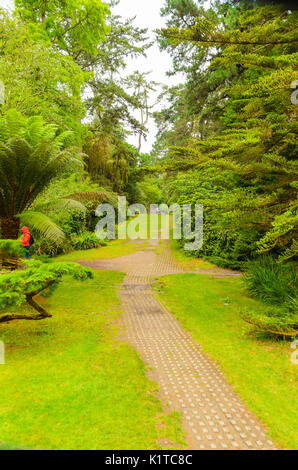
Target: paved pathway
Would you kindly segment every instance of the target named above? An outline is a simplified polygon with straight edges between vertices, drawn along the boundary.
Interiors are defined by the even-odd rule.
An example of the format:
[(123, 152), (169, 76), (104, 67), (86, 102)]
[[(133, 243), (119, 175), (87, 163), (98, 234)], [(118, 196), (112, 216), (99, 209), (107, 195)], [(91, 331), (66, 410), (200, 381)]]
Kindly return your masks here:
[(186, 272), (175, 263), (168, 247), (156, 251), (159, 242), (150, 240), (142, 251), (118, 258), (84, 263), (96, 269), (111, 269), (127, 272), (124, 282), (119, 292), (121, 299), (124, 325), (129, 341), (138, 352), (146, 365), (153, 367), (153, 373), (149, 376), (159, 383), (161, 400), (172, 410), (180, 411), (182, 415), (183, 425), (187, 435), (187, 442), (190, 449), (275, 449), (274, 444), (268, 439), (264, 428), (255, 415), (248, 411), (237, 394), (233, 390), (217, 366), (201, 351), (201, 347), (170, 313), (159, 303), (151, 287), (154, 277), (169, 274)]

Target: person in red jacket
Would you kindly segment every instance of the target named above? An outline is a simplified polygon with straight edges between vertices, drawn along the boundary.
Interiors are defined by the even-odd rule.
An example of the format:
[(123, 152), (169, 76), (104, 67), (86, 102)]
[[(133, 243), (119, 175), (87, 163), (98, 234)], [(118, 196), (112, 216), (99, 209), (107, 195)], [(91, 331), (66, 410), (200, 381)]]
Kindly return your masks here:
[(26, 259), (31, 259), (29, 258), (30, 240), (31, 235), (28, 228), (28, 227), (25, 226), (21, 228), (21, 230), (23, 233), (22, 240), (22, 244), (26, 251), (25, 250), (25, 255)]

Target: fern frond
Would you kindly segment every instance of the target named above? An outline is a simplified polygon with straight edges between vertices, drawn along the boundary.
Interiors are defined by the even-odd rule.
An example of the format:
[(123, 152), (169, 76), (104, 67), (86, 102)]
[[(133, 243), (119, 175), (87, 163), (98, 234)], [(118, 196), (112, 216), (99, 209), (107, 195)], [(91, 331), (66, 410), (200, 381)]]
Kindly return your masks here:
[(68, 209), (74, 209), (82, 212), (86, 212), (86, 208), (83, 203), (79, 201), (74, 199), (70, 199), (66, 197), (64, 198), (55, 199), (45, 204), (40, 205), (36, 207), (36, 210), (40, 211), (44, 211), (51, 208), (62, 211)]
[(51, 219), (46, 215), (40, 212), (34, 211), (26, 211), (21, 214), (17, 215), (21, 219), (21, 224), (26, 225), (34, 232), (35, 231), (39, 233), (43, 237), (54, 242), (56, 245), (60, 245), (65, 239), (65, 235), (62, 229)]

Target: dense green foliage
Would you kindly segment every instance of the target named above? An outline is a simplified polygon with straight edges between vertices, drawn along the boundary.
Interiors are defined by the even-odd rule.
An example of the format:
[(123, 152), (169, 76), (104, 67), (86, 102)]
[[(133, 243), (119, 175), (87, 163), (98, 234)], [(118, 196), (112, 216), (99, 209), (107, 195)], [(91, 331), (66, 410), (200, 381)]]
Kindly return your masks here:
[[(17, 216), (28, 210), (36, 198), (52, 180), (67, 170), (81, 164), (76, 150), (72, 148), (65, 149), (65, 143), (70, 137), (70, 132), (65, 132), (57, 136), (57, 127), (52, 124), (45, 125), (40, 117), (25, 118), (18, 112), (12, 109), (5, 113), (4, 117), (0, 119), (0, 172), (1, 176), (0, 185), (0, 210), (2, 238), (17, 238), (19, 225), (19, 220)], [(44, 216), (35, 219), (36, 228), (40, 227), (48, 219)], [(55, 227), (53, 225), (48, 227), (48, 236)], [(57, 238), (61, 237), (57, 229)], [(31, 212), (32, 225), (34, 223)]]
[[(54, 254), (64, 251), (71, 235), (94, 229), (96, 222), (94, 211), (100, 202), (111, 202), (115, 207), (117, 194), (112, 191), (124, 193), (133, 198), (136, 181), (133, 172), (140, 158), (139, 152), (124, 141), (129, 129), (143, 137), (146, 133), (145, 124), (134, 117), (136, 108), (143, 114), (148, 112), (147, 87), (153, 87), (143, 74), (125, 75), (127, 53), (135, 57), (144, 54), (150, 44), (146, 35), (146, 29), (135, 27), (133, 19), (125, 20), (110, 13), (109, 6), (100, 0), (80, 0), (76, 2), (17, 0), (14, 13), (0, 9), (0, 80), (4, 86), (4, 101), (0, 106), (1, 129), (0, 141), (4, 146), (1, 152), (1, 188), (0, 211), (2, 238), (17, 238), (20, 223), (29, 226), (35, 237), (36, 243), (35, 250)], [(15, 144), (12, 139), (18, 139), (18, 146), (14, 150), (5, 148)], [(80, 156), (80, 167), (73, 162)], [(88, 112), (88, 124), (82, 121)], [(110, 6), (112, 10), (117, 3), (112, 1)], [(82, 170), (83, 164), (90, 176)], [(15, 154), (12, 160), (10, 154), (11, 150)]]
[(244, 308), (240, 310), (242, 318), (249, 324), (253, 325), (255, 331), (259, 331), (285, 339), (287, 338), (292, 339), (297, 337), (298, 329), (298, 315), (288, 310), (288, 307), (267, 307), (257, 310)]
[(36, 255), (41, 259), (45, 256), (50, 258), (59, 255), (68, 253), (74, 250), (87, 250), (107, 245), (106, 241), (98, 239), (94, 232), (82, 231), (82, 227), (80, 224), (80, 233), (76, 234), (73, 233), (71, 237), (64, 240), (61, 244), (57, 245), (56, 243), (52, 242), (46, 238), (41, 238), (31, 247), (30, 252), (31, 255)]
[(69, 55), (77, 59), (84, 52), (92, 54), (96, 54), (98, 44), (105, 39), (105, 35), (109, 30), (105, 23), (105, 19), (109, 12), (108, 5), (100, 0), (80, 0), (75, 2), (71, 0), (15, 0), (16, 12), (22, 19), (37, 31), (47, 37), (60, 50), (64, 51)]
[(76, 236), (71, 239), (71, 246), (76, 250), (84, 250), (89, 249), (96, 248), (100, 246), (106, 246), (107, 244), (108, 243), (104, 240), (99, 240), (94, 232), (84, 232)]
[[(260, 234), (256, 228), (239, 227), (231, 226), (230, 214), (223, 212), (221, 202), (228, 199), (229, 191), (233, 189), (235, 182), (234, 176), (226, 170), (219, 173), (214, 167), (198, 170), (191, 170), (177, 174), (168, 180), (166, 186), (166, 192), (169, 203), (190, 204), (204, 204), (204, 241), (202, 249), (194, 254), (198, 256), (202, 256), (219, 266), (237, 269), (245, 267), (247, 260), (257, 248), (257, 241), (260, 237)], [(185, 240), (181, 240), (182, 246)], [(215, 207), (217, 203), (219, 207)]]
[[(34, 244), (34, 251), (38, 253), (47, 253), (52, 256), (69, 250), (71, 247), (70, 241), (72, 237), (86, 231), (94, 231), (98, 219), (95, 215), (95, 209), (101, 202), (108, 203), (116, 207), (118, 202), (117, 194), (105, 188), (99, 187), (98, 184), (92, 182), (89, 177), (83, 170), (78, 172), (64, 175), (63, 178), (56, 178), (50, 184), (38, 197), (33, 204), (33, 208), (46, 212), (47, 214), (63, 232), (65, 236), (62, 242), (58, 244), (44, 236), (38, 237), (37, 243)], [(30, 220), (26, 225), (30, 224)], [(59, 194), (59, 199), (56, 198)]]
[[(78, 167), (66, 168), (61, 157), (60, 174), (56, 175), (43, 165), (44, 174), (41, 178), (42, 164), (39, 170), (29, 165), (32, 181), (20, 174), (13, 177), (23, 179), (19, 192), (24, 193), (26, 184), (31, 197), (20, 203), (1, 202), (2, 237), (16, 238), (19, 225), (18, 215), (22, 216), (21, 223), (29, 225), (39, 243), (57, 245), (69, 234), (95, 229), (94, 208), (101, 202), (115, 202), (114, 190), (133, 197), (132, 187), (135, 183), (133, 172), (140, 158), (139, 152), (124, 141), (128, 131), (140, 134), (140, 140), (146, 133), (144, 115), (148, 115), (147, 89), (152, 89), (152, 83), (141, 74), (125, 75), (127, 53), (134, 57), (142, 56), (150, 45), (145, 29), (135, 27), (133, 19), (124, 20), (118, 16), (111, 14), (108, 5), (100, 0), (54, 1), (16, 0), (15, 12), (0, 9), (0, 80), (4, 87), (4, 101), (0, 106), (0, 116), (7, 126), (7, 132), (0, 139), (5, 146), (10, 138), (23, 137), (30, 146), (37, 160), (37, 127), (43, 125), (54, 132), (65, 156), (68, 151), (70, 165), (74, 154), (80, 154), (92, 181)], [(74, 172), (78, 172), (77, 178), (78, 186), (85, 186), (85, 190), (75, 189), (66, 194), (64, 185), (51, 184), (52, 179), (63, 181)], [(53, 198), (40, 204), (40, 192), (47, 192), (48, 184), (57, 191)], [(20, 147), (16, 158), (21, 171), (20, 161), (28, 158), (24, 149)], [(54, 136), (40, 134), (41, 139), (47, 138), (49, 146)], [(5, 169), (7, 178), (15, 171), (13, 166)], [(141, 113), (140, 121), (134, 117), (136, 109)], [(10, 194), (14, 199), (16, 189), (10, 186)], [(36, 187), (31, 195), (30, 187), (34, 180)], [(111, 10), (119, 2), (111, 1)], [(19, 129), (28, 126), (28, 132), (23, 129), (20, 136)], [(88, 113), (88, 124), (82, 123)], [(31, 142), (31, 132), (35, 140)]]
[(168, 203), (204, 204), (204, 241), (202, 249), (193, 255), (203, 257), (220, 266), (246, 270), (245, 280), (249, 293), (269, 304), (260, 310), (242, 308), (242, 317), (257, 329), (286, 337), (297, 335), (297, 287), (295, 258), (297, 254), (297, 107), (292, 95), (297, 77), (297, 11), (286, 4), (247, 1), (215, 2), (208, 7), (202, 2), (178, 0), (166, 0), (161, 12), (166, 19), (167, 27), (159, 32), (160, 47), (172, 56), (173, 64), (171, 74), (184, 73), (186, 83), (167, 89), (168, 106), (154, 114), (159, 129), (156, 147), (163, 156), (155, 170), (166, 174), (164, 182)]
[[(58, 241), (63, 238), (63, 233), (54, 222), (50, 221), (46, 214), (32, 211), (32, 205), (37, 197), (50, 183), (54, 179), (62, 175), (68, 170), (72, 170), (81, 165), (80, 150), (72, 147), (65, 147), (65, 143), (72, 137), (70, 131), (66, 131), (57, 135), (57, 127), (52, 124), (45, 124), (41, 117), (25, 118), (17, 110), (10, 109), (0, 119), (0, 206), (1, 230), (3, 238), (17, 238), (21, 215), (23, 223), (29, 219), (32, 228), (41, 231), (47, 236)], [(71, 205), (73, 201), (67, 201), (65, 205)]]
[(295, 264), (291, 263), (277, 263), (271, 256), (265, 256), (249, 263), (244, 277), (244, 281), (247, 289), (250, 294), (268, 304), (259, 311), (243, 309), (242, 314), (243, 319), (255, 326), (259, 330), (282, 336), (286, 336), (295, 337), (298, 333), (298, 317), (297, 292), (298, 288), (297, 281), (297, 270)]
[(61, 53), (53, 47), (51, 42), (34, 28), (34, 25), (24, 23), (17, 17), (11, 17), (6, 11), (0, 11), (0, 25), (1, 29), (0, 42), (0, 78), (5, 87), (5, 100), (0, 112), (13, 108), (28, 116), (41, 115), (46, 122), (56, 124), (60, 130), (75, 130), (74, 138), (79, 145), (81, 143), (83, 130), (80, 121), (85, 115), (84, 105), (80, 96), (87, 76), (70, 56)]
[[(174, 199), (177, 194), (176, 182), (188, 180), (189, 191), (182, 189), (178, 197), (186, 202), (196, 202), (193, 193), (194, 188), (205, 208), (205, 251), (224, 265), (240, 267), (242, 262), (261, 253), (271, 252), (283, 259), (293, 258), (297, 251), (297, 214), (297, 171), (295, 135), (297, 131), (296, 107), (291, 101), (291, 85), (296, 76), (295, 71), (297, 64), (297, 35), (296, 31), (297, 13), (279, 5), (259, 6), (253, 2), (217, 3), (206, 10), (202, 7), (195, 7), (195, 2), (168, 1), (163, 13), (167, 18), (168, 28), (161, 32), (161, 46), (173, 54), (173, 72), (182, 71), (186, 74), (186, 84), (169, 90), (170, 107), (155, 115), (160, 129), (159, 140), (171, 150), (164, 159), (165, 170), (171, 170), (168, 186), (169, 199)], [(184, 171), (190, 168), (197, 171), (187, 171), (186, 176), (177, 174), (177, 170)]]
[(22, 254), (22, 249), (20, 244), (17, 240), (5, 239), (0, 239), (0, 257), (2, 258), (5, 256), (10, 256), (15, 258), (19, 258), (23, 253)]
[(0, 239), (0, 269), (15, 269), (22, 264), (22, 259), (24, 256), (24, 250), (20, 243), (16, 240), (6, 239)]
[(279, 304), (286, 304), (294, 310), (295, 310), (293, 303), (294, 300), (297, 295), (297, 277), (296, 266), (293, 264), (288, 264), (276, 263), (271, 257), (267, 256), (268, 257), (262, 257), (248, 264), (244, 279), (249, 292), (265, 302)]

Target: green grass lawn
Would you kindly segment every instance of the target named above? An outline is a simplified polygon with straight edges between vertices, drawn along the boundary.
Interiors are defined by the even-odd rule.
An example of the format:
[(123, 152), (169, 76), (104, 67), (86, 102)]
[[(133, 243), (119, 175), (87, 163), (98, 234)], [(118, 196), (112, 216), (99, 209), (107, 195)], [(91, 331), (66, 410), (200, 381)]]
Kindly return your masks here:
[(67, 449), (148, 449), (171, 448), (171, 444), (165, 444), (165, 438), (176, 448), (184, 441), (178, 413), (165, 414), (156, 396), (156, 385), (146, 378), (145, 368), (137, 354), (129, 344), (119, 340), (117, 322), (120, 316), (119, 303), (115, 287), (122, 283), (123, 273), (99, 271), (95, 273), (95, 279), (82, 283), (67, 277), (50, 298), (41, 300), (53, 314), (52, 318), (41, 321), (17, 321), (0, 325), (0, 340), (4, 341), (6, 349), (6, 364), (0, 366), (0, 448)]
[(239, 316), (239, 308), (246, 306), (261, 306), (260, 302), (247, 297), (243, 289), (241, 279), (214, 279), (208, 276), (200, 274), (181, 274), (162, 277), (156, 284), (158, 295), (161, 300), (202, 345), (203, 349), (211, 358), (217, 362), (229, 381), (249, 408), (256, 413), (266, 426), (273, 440), (283, 448), (298, 449), (297, 398), (297, 388), (298, 366), (290, 362), (291, 349), (288, 342), (274, 340), (253, 334), (249, 334), (250, 328)]
[(131, 254), (141, 249), (140, 244), (135, 244), (127, 240), (112, 240), (107, 246), (86, 250), (78, 250), (62, 255), (55, 257), (56, 261), (73, 261), (82, 260), (89, 261), (99, 259), (103, 259), (114, 258)]
[(218, 269), (218, 267), (208, 261), (200, 258), (196, 258), (189, 252), (182, 249), (179, 245), (177, 240), (171, 239), (170, 244), (172, 251), (173, 256), (176, 262), (185, 269), (189, 270), (193, 270), (200, 269), (205, 270)]

